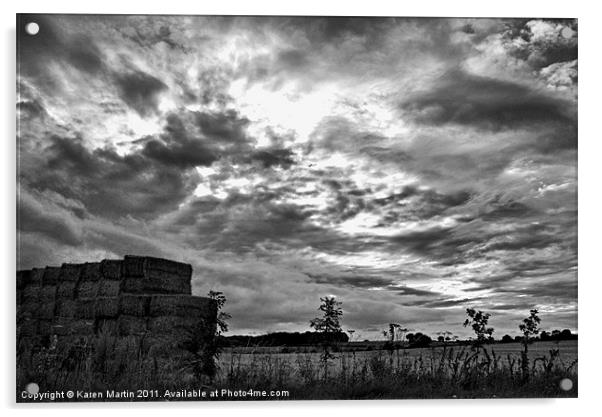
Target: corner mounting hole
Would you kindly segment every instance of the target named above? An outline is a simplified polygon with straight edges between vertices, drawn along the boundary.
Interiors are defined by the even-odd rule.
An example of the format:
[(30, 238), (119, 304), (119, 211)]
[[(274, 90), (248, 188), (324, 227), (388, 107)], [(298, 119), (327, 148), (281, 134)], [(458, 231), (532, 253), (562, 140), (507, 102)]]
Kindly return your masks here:
[(564, 391), (569, 391), (573, 388), (573, 384), (572, 380), (568, 378), (565, 378), (560, 381), (560, 388)]
[(39, 32), (39, 28), (40, 29), (38, 24), (34, 22), (31, 22), (26, 24), (25, 29), (26, 33), (33, 36), (34, 35), (35, 35)]

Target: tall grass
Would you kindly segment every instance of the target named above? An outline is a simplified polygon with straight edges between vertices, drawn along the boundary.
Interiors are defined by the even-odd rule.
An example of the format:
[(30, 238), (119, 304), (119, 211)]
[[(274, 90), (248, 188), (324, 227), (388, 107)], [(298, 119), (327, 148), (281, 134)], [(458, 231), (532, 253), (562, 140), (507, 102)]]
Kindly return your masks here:
[(197, 364), (202, 356), (189, 354), (179, 350), (166, 351), (162, 354), (143, 352), (140, 347), (140, 342), (133, 337), (118, 337), (103, 332), (92, 338), (82, 338), (67, 344), (51, 343), (49, 347), (30, 346), (23, 344), (18, 347), (17, 356), (17, 395), (31, 381), (39, 385), (41, 391), (57, 391), (74, 390), (91, 391), (151, 389), (197, 389), (210, 380), (208, 376), (198, 375)]
[[(558, 351), (554, 349), (547, 354), (534, 359), (528, 368), (524, 368), (521, 356), (509, 355), (501, 357), (484, 349), (445, 347), (441, 350), (413, 356), (402, 350), (392, 351), (379, 351), (360, 357), (354, 352), (340, 353), (326, 363), (316, 359), (316, 354), (307, 353), (289, 354), (291, 359), (272, 354), (231, 354), (221, 365), (215, 384), (233, 389), (248, 389), (254, 387), (271, 390), (290, 390), (290, 399), (448, 398), (537, 397), (572, 397), (577, 395), (577, 362), (565, 363), (559, 357)], [(569, 377), (575, 385), (569, 393), (560, 389), (560, 381)]]
[[(572, 397), (577, 395), (577, 362), (565, 363), (561, 358), (557, 349), (550, 350), (547, 354), (530, 359), (529, 366), (525, 367), (521, 356), (510, 354), (502, 357), (491, 351), (466, 347), (446, 347), (439, 349), (424, 350), (417, 356), (406, 350), (359, 352), (338, 352), (328, 361), (321, 361), (319, 352), (279, 354), (251, 353), (223, 353), (217, 364), (218, 372), (212, 377), (195, 372), (199, 355), (176, 357), (166, 355), (158, 357), (143, 353), (133, 339), (115, 337), (102, 333), (89, 341), (81, 340), (62, 347), (52, 344), (47, 348), (19, 347), (17, 361), (17, 392), (30, 382), (36, 382), (42, 391), (67, 390), (85, 390), (92, 391), (149, 389), (166, 390), (196, 389), (271, 390), (289, 390), (290, 396), (286, 399), (468, 398), (515, 397)], [(570, 392), (560, 390), (560, 380), (570, 378), (575, 385)]]

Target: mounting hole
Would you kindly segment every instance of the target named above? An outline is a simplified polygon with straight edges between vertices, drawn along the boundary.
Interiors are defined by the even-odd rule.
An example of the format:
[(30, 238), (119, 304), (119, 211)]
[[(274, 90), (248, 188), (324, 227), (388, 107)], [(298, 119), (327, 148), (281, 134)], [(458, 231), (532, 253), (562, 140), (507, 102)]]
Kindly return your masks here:
[(565, 39), (569, 39), (572, 38), (575, 32), (570, 28), (568, 27), (566, 27), (561, 30), (561, 34)]
[(560, 388), (564, 391), (569, 391), (573, 388), (573, 384), (572, 380), (568, 378), (565, 378), (560, 381)]
[(39, 32), (39, 28), (40, 29), (38, 24), (34, 22), (31, 22), (26, 24), (25, 29), (26, 33), (33, 36), (34, 35), (35, 35)]
[(25, 388), (28, 393), (32, 395), (39, 393), (39, 387), (37, 383), (32, 382), (28, 384), (27, 384), (26, 388)]

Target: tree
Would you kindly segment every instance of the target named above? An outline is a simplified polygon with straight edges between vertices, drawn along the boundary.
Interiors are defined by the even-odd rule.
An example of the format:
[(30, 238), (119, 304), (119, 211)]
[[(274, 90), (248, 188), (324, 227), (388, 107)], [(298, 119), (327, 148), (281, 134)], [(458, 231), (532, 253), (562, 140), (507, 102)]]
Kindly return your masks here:
[(487, 327), (490, 314), (471, 308), (467, 308), (466, 312), (469, 317), (464, 323), (464, 327), (471, 326), (474, 332), (477, 337), (473, 344), (475, 347), (479, 347), (488, 340), (492, 338), (492, 336), (494, 329), (490, 327)]
[(538, 309), (530, 309), (530, 315), (526, 318), (523, 321), (519, 326), (519, 330), (523, 333), (522, 341), (523, 345), (523, 352), (521, 352), (521, 368), (523, 375), (523, 379), (527, 380), (529, 376), (528, 369), (529, 363), (528, 354), (528, 345), (533, 342), (533, 338), (540, 332), (539, 325), (541, 321), (538, 315)]
[(514, 339), (509, 335), (507, 334), (503, 336), (501, 340), (502, 343), (510, 343), (514, 342)]
[(210, 290), (208, 294), (208, 297), (216, 301), (217, 305), (218, 314), (217, 315), (217, 334), (218, 336), (228, 331), (228, 327), (227, 320), (231, 319), (231, 314), (221, 311), (227, 300), (225, 296), (222, 292)]
[(562, 340), (571, 340), (573, 337), (572, 333), (570, 329), (564, 329), (560, 332), (560, 336)]
[(348, 329), (347, 332), (349, 335), (349, 340), (350, 342), (353, 341), (353, 335), (355, 334), (355, 330), (351, 329)]
[(401, 327), (399, 324), (395, 323), (390, 323), (389, 326), (389, 331), (390, 341), (393, 342), (397, 339), (396, 338), (397, 330), (401, 328)]
[(310, 321), (310, 327), (314, 328), (317, 332), (323, 333), (325, 337), (325, 341), (323, 343), (323, 352), (321, 356), (321, 361), (324, 367), (324, 380), (328, 379), (328, 366), (329, 360), (335, 358), (331, 353), (331, 349), (334, 340), (338, 334), (342, 333), (340, 322), (343, 312), (341, 308), (342, 302), (337, 301), (334, 297), (320, 297), (321, 303), (318, 309), (323, 312), (323, 316), (315, 318)]
[(519, 330), (523, 333), (523, 337), (522, 341), (524, 348), (526, 354), (528, 350), (528, 344), (532, 343), (535, 336), (539, 334), (540, 331), (539, 326), (541, 320), (538, 316), (538, 309), (531, 309), (530, 314), (527, 318), (523, 319), (523, 323), (519, 325)]
[(316, 331), (324, 333), (334, 333), (341, 332), (340, 318), (342, 317), (343, 313), (341, 308), (342, 302), (336, 301), (335, 297), (321, 297), (321, 304), (318, 309), (324, 313), (322, 317), (315, 318), (310, 321), (310, 327), (314, 328)]
[(431, 344), (432, 340), (429, 336), (424, 334), (420, 332), (416, 332), (418, 333), (413, 334), (411, 339), (409, 339), (410, 343), (410, 347), (427, 347)]

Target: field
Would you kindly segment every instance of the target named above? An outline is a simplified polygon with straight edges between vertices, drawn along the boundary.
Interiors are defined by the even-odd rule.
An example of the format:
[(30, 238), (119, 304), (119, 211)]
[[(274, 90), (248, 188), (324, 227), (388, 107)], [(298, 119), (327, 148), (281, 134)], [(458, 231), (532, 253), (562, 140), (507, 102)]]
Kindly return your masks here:
[[(227, 400), (364, 399), (443, 398), (576, 397), (578, 389), (577, 379), (577, 341), (537, 342), (529, 345), (528, 361), (522, 360), (522, 345), (516, 343), (487, 345), (476, 350), (469, 345), (389, 350), (378, 349), (379, 343), (364, 345), (351, 343), (329, 348), (327, 356), (322, 346), (286, 347), (253, 347), (225, 349), (218, 356), (216, 373), (213, 377), (191, 373), (192, 366), (182, 368), (174, 362), (158, 363), (156, 358), (140, 356), (137, 350), (107, 350), (114, 340), (106, 336), (99, 336), (84, 350), (71, 347), (55, 351), (44, 350), (24, 352), (17, 360), (17, 399), (26, 383), (37, 382), (43, 391), (60, 391), (70, 389), (97, 391), (146, 389), (161, 392), (172, 390), (230, 391), (242, 394), (208, 399)], [(569, 379), (572, 386), (569, 390), (561, 390), (561, 381)], [(136, 400), (161, 400), (166, 398), (141, 398)], [(263, 391), (268, 395), (258, 396), (254, 394)]]
[[(538, 342), (529, 346), (528, 361), (525, 365), (521, 356), (523, 345), (516, 343), (486, 345), (482, 350), (475, 350), (468, 346), (444, 346), (429, 348), (348, 351), (349, 347), (325, 360), (319, 347), (273, 348), (234, 348), (225, 350), (220, 356), (216, 386), (243, 390), (247, 389), (289, 390), (291, 399), (418, 398), (558, 397), (573, 397), (577, 395), (577, 341), (562, 341), (558, 342)], [(566, 392), (560, 388), (560, 381), (568, 377), (573, 383), (573, 388)]]

